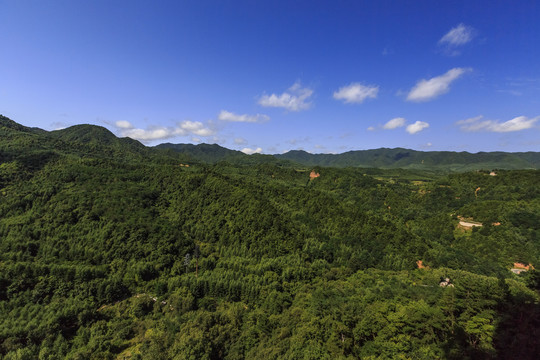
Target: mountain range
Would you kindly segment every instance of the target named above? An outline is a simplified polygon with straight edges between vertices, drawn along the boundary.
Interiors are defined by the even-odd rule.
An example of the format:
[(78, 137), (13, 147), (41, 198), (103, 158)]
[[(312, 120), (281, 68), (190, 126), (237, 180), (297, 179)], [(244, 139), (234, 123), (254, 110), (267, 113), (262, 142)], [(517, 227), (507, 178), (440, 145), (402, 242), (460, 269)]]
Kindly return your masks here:
[[(68, 143), (83, 146), (80, 151), (88, 151), (88, 148), (102, 150), (107, 149), (110, 155), (123, 156), (127, 153), (139, 156), (144, 155), (150, 156), (157, 152), (162, 153), (181, 154), (185, 161), (194, 161), (206, 163), (216, 163), (222, 161), (240, 165), (250, 165), (264, 163), (272, 163), (282, 166), (293, 166), (354, 167), (396, 169), (396, 168), (422, 170), (447, 171), (453, 172), (486, 169), (540, 169), (540, 152), (480, 152), (476, 153), (444, 151), (420, 151), (402, 148), (384, 148), (350, 151), (338, 154), (314, 154), (301, 150), (292, 150), (282, 154), (267, 155), (259, 154), (248, 155), (236, 150), (231, 150), (216, 144), (177, 144), (165, 143), (151, 147), (147, 147), (138, 141), (130, 138), (119, 138), (106, 128), (94, 125), (76, 125), (61, 130), (49, 131), (24, 126), (6, 117), (0, 115), (0, 124), (2, 137), (19, 137), (25, 146), (34, 141), (37, 149), (53, 151), (63, 148), (62, 144)], [(4, 148), (2, 158), (8, 156), (10, 152)], [(16, 149), (12, 148), (13, 153), (17, 153)]]

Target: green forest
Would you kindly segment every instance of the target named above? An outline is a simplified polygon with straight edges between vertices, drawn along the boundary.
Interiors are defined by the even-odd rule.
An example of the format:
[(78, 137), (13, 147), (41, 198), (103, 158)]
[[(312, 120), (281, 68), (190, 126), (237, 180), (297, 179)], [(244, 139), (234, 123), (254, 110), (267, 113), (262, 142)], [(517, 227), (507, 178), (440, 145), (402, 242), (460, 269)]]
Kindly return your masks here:
[[(197, 148), (198, 154), (177, 151), (170, 146), (152, 148), (127, 138), (118, 138), (104, 128), (84, 124), (53, 132), (23, 126), (0, 115), (0, 359), (494, 359), (536, 359), (540, 351), (540, 271), (540, 232), (540, 169), (509, 169), (489, 159), (493, 167), (466, 171), (408, 168), (386, 169), (348, 165), (337, 167), (306, 164), (292, 159), (257, 154), (249, 156), (211, 146)], [(511, 272), (521, 264), (529, 270)]]

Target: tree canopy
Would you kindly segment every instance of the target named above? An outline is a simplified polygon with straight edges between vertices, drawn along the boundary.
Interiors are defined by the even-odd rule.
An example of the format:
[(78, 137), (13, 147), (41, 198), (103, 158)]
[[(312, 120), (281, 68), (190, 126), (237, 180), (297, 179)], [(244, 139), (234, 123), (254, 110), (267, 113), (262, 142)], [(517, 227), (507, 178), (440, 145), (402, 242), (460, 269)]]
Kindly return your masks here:
[[(477, 171), (448, 174), (422, 170), (307, 167), (255, 157), (244, 163), (222, 161), (211, 163), (178, 152), (147, 148), (129, 139), (118, 139), (104, 129), (84, 126), (53, 134), (25, 127), (2, 117), (0, 127), (0, 355), (7, 359), (270, 359), (274, 358), (307, 359), (423, 359), (534, 358), (540, 351), (540, 277), (534, 268), (540, 265), (540, 170), (517, 170)], [(510, 271), (516, 262), (533, 266), (517, 275)], [(321, 176), (310, 179), (312, 169)]]

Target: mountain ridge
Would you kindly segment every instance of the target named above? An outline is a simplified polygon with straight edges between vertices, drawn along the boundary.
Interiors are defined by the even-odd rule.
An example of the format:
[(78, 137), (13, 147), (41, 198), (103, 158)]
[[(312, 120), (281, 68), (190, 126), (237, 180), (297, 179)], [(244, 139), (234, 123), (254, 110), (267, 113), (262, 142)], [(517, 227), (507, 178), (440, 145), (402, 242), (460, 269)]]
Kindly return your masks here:
[(523, 169), (540, 167), (540, 153), (534, 152), (484, 152), (472, 153), (464, 151), (460, 152), (444, 151), (423, 151), (401, 148), (379, 148), (366, 150), (355, 150), (337, 154), (313, 154), (303, 151), (295, 150), (273, 156), (300, 162), (306, 165), (315, 166), (345, 167), (349, 166), (391, 168), (443, 168), (448, 167), (455, 170), (469, 170), (485, 168)]
[(96, 125), (85, 124), (75, 125), (64, 129), (51, 131), (26, 127), (0, 114), (0, 126), (6, 129), (3, 133), (13, 136), (18, 133), (25, 136), (39, 137), (44, 136), (51, 142), (49, 150), (55, 150), (55, 140), (86, 146), (111, 148), (118, 152), (126, 151), (135, 153), (165, 151), (182, 154), (189, 160), (211, 163), (225, 161), (237, 164), (250, 165), (265, 163), (273, 163), (283, 166), (295, 166), (352, 167), (394, 169), (400, 168), (422, 170), (465, 171), (484, 169), (540, 169), (540, 152), (507, 152), (501, 151), (472, 153), (467, 151), (456, 152), (452, 151), (421, 151), (399, 147), (395, 148), (384, 147), (364, 150), (353, 150), (337, 154), (311, 153), (304, 150), (291, 150), (282, 154), (256, 154), (248, 155), (240, 151), (227, 148), (217, 144), (164, 143), (154, 146), (147, 146), (138, 141), (128, 137), (120, 138), (104, 127)]

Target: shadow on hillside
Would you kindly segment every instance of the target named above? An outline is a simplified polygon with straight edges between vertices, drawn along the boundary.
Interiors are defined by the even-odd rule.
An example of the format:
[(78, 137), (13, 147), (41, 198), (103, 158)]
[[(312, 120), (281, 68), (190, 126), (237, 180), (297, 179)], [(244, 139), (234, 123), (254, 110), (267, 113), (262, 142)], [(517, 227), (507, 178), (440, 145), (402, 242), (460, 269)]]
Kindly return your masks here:
[(501, 322), (497, 329), (494, 339), (498, 359), (505, 359), (534, 360), (539, 358), (540, 350), (540, 304), (521, 302), (515, 302), (508, 308), (500, 311)]

